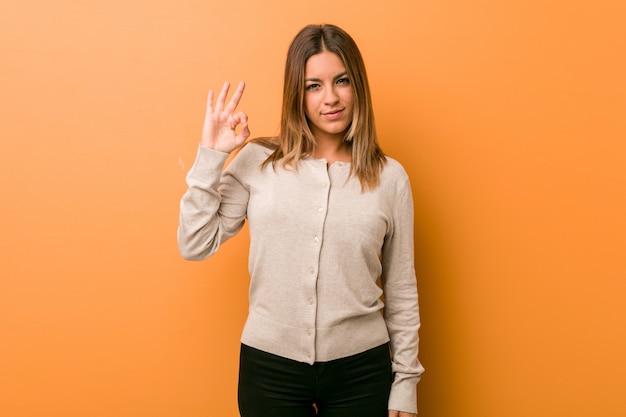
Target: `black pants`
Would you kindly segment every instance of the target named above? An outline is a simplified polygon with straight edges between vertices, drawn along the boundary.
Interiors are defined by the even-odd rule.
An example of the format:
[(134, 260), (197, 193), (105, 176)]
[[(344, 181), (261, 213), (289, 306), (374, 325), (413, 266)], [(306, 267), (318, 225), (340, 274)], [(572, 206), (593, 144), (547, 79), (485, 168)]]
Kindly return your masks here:
[(317, 362), (312, 365), (295, 361), (261, 351), (245, 345), (241, 346), (238, 397), (241, 417), (309, 417), (313, 416), (328, 417), (387, 417), (387, 406), (392, 380), (391, 364), (388, 345), (386, 344), (356, 355), (327, 362)]

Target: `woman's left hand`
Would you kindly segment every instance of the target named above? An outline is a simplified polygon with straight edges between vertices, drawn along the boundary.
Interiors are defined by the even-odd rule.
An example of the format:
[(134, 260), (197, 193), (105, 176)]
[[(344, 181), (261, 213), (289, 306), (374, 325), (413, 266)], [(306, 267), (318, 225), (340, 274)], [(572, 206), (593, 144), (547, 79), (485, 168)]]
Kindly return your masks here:
[(389, 410), (388, 415), (388, 417), (417, 417), (417, 414), (413, 413), (403, 412), (395, 410)]

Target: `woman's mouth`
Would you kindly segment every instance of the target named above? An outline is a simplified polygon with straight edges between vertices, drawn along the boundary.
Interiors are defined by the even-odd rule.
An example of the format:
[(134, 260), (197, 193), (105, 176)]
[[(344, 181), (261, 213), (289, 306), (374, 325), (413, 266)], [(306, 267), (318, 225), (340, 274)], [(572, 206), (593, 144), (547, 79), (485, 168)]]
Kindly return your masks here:
[(342, 108), (341, 110), (333, 110), (322, 114), (324, 118), (325, 118), (328, 120), (335, 120), (340, 118), (343, 113), (343, 112)]

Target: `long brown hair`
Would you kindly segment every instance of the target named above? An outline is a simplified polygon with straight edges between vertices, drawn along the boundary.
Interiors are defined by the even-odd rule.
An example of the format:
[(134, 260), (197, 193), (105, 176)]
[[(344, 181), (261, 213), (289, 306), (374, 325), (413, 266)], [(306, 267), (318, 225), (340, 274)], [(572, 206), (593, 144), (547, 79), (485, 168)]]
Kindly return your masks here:
[(285, 67), (282, 112), (280, 132), (277, 138), (260, 138), (255, 141), (271, 148), (273, 152), (264, 162), (262, 166), (279, 163), (283, 168), (288, 167), (296, 169), (299, 160), (312, 154), (316, 143), (307, 121), (304, 110), (304, 97), (305, 85), (304, 78), (306, 62), (313, 55), (327, 51), (337, 54), (345, 66), (353, 91), (354, 108), (352, 122), (346, 133), (344, 140), (349, 146), (352, 158), (351, 175), (356, 175), (360, 182), (362, 189), (373, 189), (379, 184), (380, 173), (386, 160), (378, 142), (375, 126), (370, 91), (363, 59), (355, 42), (348, 33), (336, 26), (328, 24), (306, 26), (296, 35), (289, 48)]

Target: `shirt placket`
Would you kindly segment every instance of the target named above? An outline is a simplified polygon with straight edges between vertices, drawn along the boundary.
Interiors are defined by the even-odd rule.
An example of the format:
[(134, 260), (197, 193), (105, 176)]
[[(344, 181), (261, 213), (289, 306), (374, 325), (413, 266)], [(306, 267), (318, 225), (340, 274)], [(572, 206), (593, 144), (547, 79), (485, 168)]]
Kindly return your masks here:
[(312, 202), (313, 206), (314, 223), (315, 225), (311, 232), (310, 241), (312, 247), (310, 263), (307, 270), (308, 280), (306, 300), (307, 318), (306, 322), (307, 326), (305, 330), (306, 336), (306, 347), (304, 353), (308, 363), (314, 363), (316, 354), (316, 333), (317, 311), (318, 306), (317, 283), (319, 276), (324, 230), (324, 226), (327, 216), (327, 212), (330, 189), (330, 180), (325, 166), (319, 166), (317, 172), (321, 181), (319, 185), (319, 193)]

